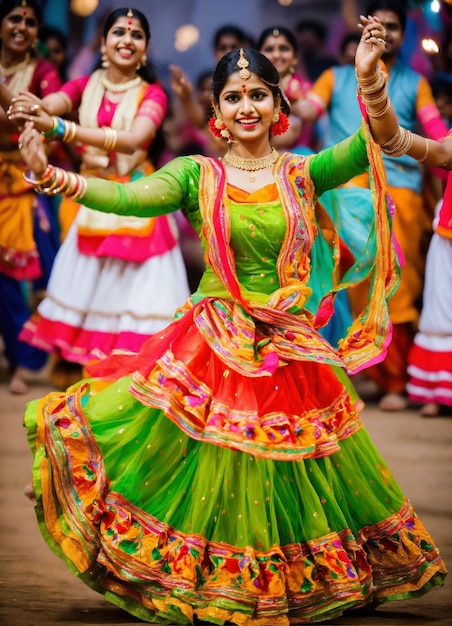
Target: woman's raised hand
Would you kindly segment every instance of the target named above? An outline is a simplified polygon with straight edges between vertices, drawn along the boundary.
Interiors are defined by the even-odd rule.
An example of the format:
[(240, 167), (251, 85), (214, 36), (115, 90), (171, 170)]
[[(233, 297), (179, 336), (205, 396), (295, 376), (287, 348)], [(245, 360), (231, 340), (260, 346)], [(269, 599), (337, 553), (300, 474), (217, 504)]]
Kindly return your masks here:
[(33, 122), (26, 122), (24, 129), (19, 137), (18, 146), (21, 152), (23, 158), (28, 167), (33, 173), (37, 179), (40, 179), (48, 166), (48, 160), (44, 144), (42, 140), (42, 136), (34, 127)]
[(169, 65), (170, 75), (170, 85), (175, 94), (182, 100), (190, 99), (193, 95), (193, 86), (186, 74), (185, 74), (181, 68), (175, 65)]
[(361, 23), (358, 25), (362, 30), (361, 38), (356, 51), (355, 60), (355, 66), (358, 76), (365, 78), (374, 74), (377, 68), (380, 59), (385, 49), (386, 33), (385, 28), (377, 18), (372, 16), (365, 17), (360, 15)]

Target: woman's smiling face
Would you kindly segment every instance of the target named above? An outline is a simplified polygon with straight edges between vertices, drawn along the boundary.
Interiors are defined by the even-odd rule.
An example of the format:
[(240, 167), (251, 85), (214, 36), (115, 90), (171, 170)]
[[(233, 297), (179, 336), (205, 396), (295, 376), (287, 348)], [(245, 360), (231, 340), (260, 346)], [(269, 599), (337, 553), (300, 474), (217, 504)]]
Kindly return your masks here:
[(30, 50), (37, 40), (39, 24), (33, 9), (29, 7), (17, 7), (8, 13), (1, 22), (0, 36), (2, 41), (2, 45), (11, 53), (18, 55), (24, 54)]
[(228, 79), (224, 87), (220, 93), (218, 105), (224, 122), (227, 128), (238, 141), (245, 142), (251, 140), (255, 141), (265, 136), (269, 137), (269, 132), (276, 104), (274, 96), (270, 88), (253, 73), (246, 81), (239, 77), (239, 72), (234, 72)]
[(106, 54), (111, 63), (121, 66), (136, 65), (141, 62), (142, 58), (146, 51), (147, 47), (146, 35), (140, 22), (137, 18), (129, 18), (125, 16), (120, 16), (108, 32), (105, 41)]
[(285, 77), (289, 73), (291, 72), (297, 61), (297, 57), (294, 49), (284, 35), (279, 34), (267, 37), (262, 46), (260, 52), (268, 58), (277, 69), (281, 78)]

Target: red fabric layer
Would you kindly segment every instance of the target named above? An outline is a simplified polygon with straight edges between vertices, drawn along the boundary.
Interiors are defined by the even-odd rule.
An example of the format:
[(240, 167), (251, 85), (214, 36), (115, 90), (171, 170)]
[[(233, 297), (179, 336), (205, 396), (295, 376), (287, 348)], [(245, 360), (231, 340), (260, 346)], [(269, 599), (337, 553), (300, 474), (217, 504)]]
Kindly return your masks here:
[(411, 349), (409, 357), (409, 363), (427, 374), (430, 373), (436, 374), (440, 371), (448, 372), (452, 375), (452, 352), (443, 351), (430, 351), (416, 344), (414, 344)]
[(110, 333), (76, 328), (61, 322), (48, 320), (35, 315), (26, 323), (19, 336), (20, 340), (51, 353), (56, 353), (66, 360), (84, 365), (93, 360), (109, 354), (114, 351), (138, 352), (144, 342), (150, 336), (130, 332)]
[(28, 259), (24, 264), (16, 265), (11, 265), (0, 260), (0, 273), (16, 280), (32, 280), (41, 277), (42, 271), (39, 259), (36, 255)]
[(430, 351), (414, 343), (409, 356), (411, 378), (408, 387), (409, 397), (414, 401), (422, 403), (434, 403), (452, 406), (452, 352)]
[(298, 460), (302, 458), (324, 456), (339, 450), (339, 441), (359, 429), (361, 424), (350, 397), (330, 365), (306, 361), (281, 362), (272, 375), (248, 376), (226, 365), (203, 338), (192, 316), (193, 309), (182, 318), (144, 343), (138, 355), (115, 355), (88, 367), (88, 374), (118, 377), (128, 374), (132, 375), (131, 393), (143, 404), (163, 410), (167, 416), (192, 438), (207, 441), (216, 445), (246, 451), (263, 458)]

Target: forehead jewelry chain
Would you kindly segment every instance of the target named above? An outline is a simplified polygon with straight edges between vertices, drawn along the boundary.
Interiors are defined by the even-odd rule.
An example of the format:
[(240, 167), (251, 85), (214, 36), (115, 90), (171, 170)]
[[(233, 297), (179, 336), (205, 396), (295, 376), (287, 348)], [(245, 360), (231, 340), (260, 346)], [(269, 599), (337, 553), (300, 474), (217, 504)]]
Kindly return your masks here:
[(238, 169), (251, 172), (250, 177), (250, 182), (256, 182), (256, 176), (255, 172), (263, 169), (267, 169), (272, 167), (279, 157), (279, 154), (275, 148), (273, 148), (270, 154), (266, 156), (254, 159), (242, 158), (230, 152), (226, 153), (223, 158), (224, 163)]
[(247, 80), (250, 78), (251, 74), (249, 70), (247, 69), (249, 65), (249, 61), (246, 58), (245, 52), (244, 51), (242, 47), (239, 52), (239, 59), (237, 62), (237, 66), (240, 68), (239, 75), (242, 80)]

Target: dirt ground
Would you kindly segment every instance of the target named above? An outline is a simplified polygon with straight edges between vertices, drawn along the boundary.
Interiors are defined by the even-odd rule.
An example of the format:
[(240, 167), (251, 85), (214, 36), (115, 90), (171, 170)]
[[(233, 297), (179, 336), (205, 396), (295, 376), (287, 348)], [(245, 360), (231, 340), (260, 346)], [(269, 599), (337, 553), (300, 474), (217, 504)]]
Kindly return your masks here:
[[(49, 550), (38, 531), (32, 503), (23, 496), (22, 489), (29, 479), (31, 459), (22, 422), (25, 402), (43, 395), (51, 389), (44, 379), (37, 379), (26, 396), (13, 396), (8, 393), (4, 371), (0, 370), (0, 625), (5, 626), (80, 626), (115, 625), (124, 626), (141, 622), (104, 600), (69, 573), (61, 561)], [(385, 414), (378, 410), (370, 395), (363, 415), (366, 426), (405, 492), (411, 499), (418, 514), (437, 543), (450, 569), (452, 565), (452, 417), (421, 418), (414, 408), (400, 413)], [(396, 602), (379, 608), (373, 613), (351, 615), (333, 621), (328, 624), (356, 626), (452, 626), (452, 577), (451, 573), (443, 589), (437, 589), (417, 600)], [(368, 394), (368, 387), (364, 386), (363, 395)]]

